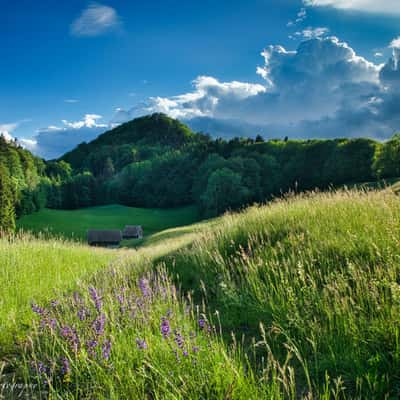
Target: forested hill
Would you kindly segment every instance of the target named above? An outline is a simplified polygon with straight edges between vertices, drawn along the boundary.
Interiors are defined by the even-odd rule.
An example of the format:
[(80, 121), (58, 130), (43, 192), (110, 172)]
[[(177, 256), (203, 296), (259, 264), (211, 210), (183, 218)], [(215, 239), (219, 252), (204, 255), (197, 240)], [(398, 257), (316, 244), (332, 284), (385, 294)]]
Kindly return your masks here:
[(251, 139), (238, 138), (230, 140), (214, 139), (207, 135), (192, 132), (186, 125), (163, 114), (154, 114), (133, 120), (103, 134), (90, 143), (83, 143), (60, 159), (70, 163), (75, 173), (68, 183), (61, 207), (71, 208), (108, 203), (119, 203), (130, 206), (147, 207), (172, 207), (195, 203), (203, 216), (214, 216), (228, 209), (234, 209), (255, 202), (264, 202), (289, 190), (325, 189), (333, 185), (370, 181), (379, 178), (399, 176), (398, 165), (400, 138), (396, 136), (386, 144), (367, 139), (301, 140), (274, 140), (264, 141), (261, 136)]
[(71, 164), (71, 166), (77, 169), (82, 168), (88, 168), (96, 172), (96, 159), (110, 156), (118, 166), (123, 166), (129, 163), (137, 160), (137, 155), (134, 150), (136, 148), (147, 149), (149, 153), (142, 154), (142, 158), (151, 158), (152, 152), (161, 147), (175, 148), (180, 148), (189, 143), (198, 140), (201, 135), (196, 135), (185, 125), (179, 121), (168, 117), (163, 114), (154, 114), (138, 118), (118, 126), (113, 129), (102, 134), (97, 138), (89, 143), (83, 143), (60, 158)]
[(90, 143), (83, 143), (60, 159), (46, 162), (34, 156), (14, 143), (8, 143), (2, 138), (0, 144), (0, 227), (5, 229), (10, 215), (18, 216), (32, 212), (42, 207), (69, 209), (117, 203), (129, 206), (171, 208), (195, 203), (201, 216), (208, 217), (217, 215), (229, 209), (233, 210), (257, 202), (264, 202), (290, 190), (302, 191), (317, 188), (324, 190), (332, 186), (370, 181), (382, 178), (400, 177), (400, 136), (396, 135), (385, 143), (363, 138), (355, 139), (311, 140), (265, 140), (259, 134), (255, 139), (237, 138), (228, 141), (193, 132), (180, 122), (160, 113), (130, 121), (103, 134)]

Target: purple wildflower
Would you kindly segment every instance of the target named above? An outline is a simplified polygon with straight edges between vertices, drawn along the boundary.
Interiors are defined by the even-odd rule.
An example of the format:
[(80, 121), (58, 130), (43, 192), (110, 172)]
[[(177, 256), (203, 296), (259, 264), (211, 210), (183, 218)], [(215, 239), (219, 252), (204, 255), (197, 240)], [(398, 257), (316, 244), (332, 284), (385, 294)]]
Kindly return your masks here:
[(31, 306), (32, 311), (37, 314), (43, 316), (45, 313), (45, 309), (41, 307), (34, 303), (32, 303)]
[(183, 352), (183, 356), (186, 357), (188, 357), (188, 353), (185, 349)]
[(98, 312), (100, 312), (102, 307), (102, 301), (101, 297), (97, 291), (94, 287), (90, 287), (89, 289), (89, 293), (92, 300)]
[(43, 363), (39, 361), (36, 366), (36, 367), (38, 374), (43, 375), (45, 375), (47, 372), (47, 368), (44, 363)]
[(54, 307), (58, 306), (59, 305), (59, 301), (57, 300), (51, 300), (51, 306)]
[(206, 325), (206, 323), (205, 319), (201, 318), (202, 319), (198, 319), (200, 320), (198, 321), (200, 329), (204, 329)]
[(144, 278), (141, 278), (139, 281), (139, 286), (142, 293), (143, 297), (148, 297), (150, 294), (150, 288), (148, 279)]
[(170, 325), (169, 320), (164, 317), (162, 317), (161, 320), (161, 333), (165, 339), (166, 338), (169, 336), (170, 332)]
[(81, 308), (77, 313), (78, 318), (82, 321), (84, 321), (86, 318), (88, 314), (88, 312), (85, 308)]
[(193, 353), (198, 353), (200, 349), (199, 348), (198, 346), (193, 346), (192, 349)]
[(79, 340), (76, 330), (67, 326), (65, 326), (61, 328), (60, 332), (62, 337), (68, 342), (75, 353), (78, 351), (80, 343)]
[(67, 375), (71, 372), (69, 360), (65, 357), (64, 356), (61, 360), (61, 371), (63, 375)]
[(104, 333), (105, 321), (105, 315), (106, 314), (102, 313), (95, 319), (92, 325), (96, 335), (100, 336)]
[(124, 296), (123, 294), (119, 294), (118, 296), (117, 294), (117, 299), (120, 305), (122, 305), (124, 302)]
[(96, 354), (96, 348), (98, 344), (97, 340), (95, 339), (88, 341), (86, 343), (87, 350), (90, 356), (94, 357)]
[(147, 344), (145, 340), (144, 339), (142, 340), (138, 338), (137, 337), (136, 342), (138, 349), (142, 350), (146, 350), (147, 348)]
[(182, 336), (179, 331), (175, 331), (174, 334), (175, 332), (175, 339), (174, 337), (175, 342), (180, 349), (182, 349), (184, 345), (184, 340)]
[(102, 349), (102, 353), (103, 359), (108, 360), (109, 360), (110, 356), (111, 348), (111, 341), (110, 339), (106, 339), (103, 344)]
[(48, 327), (52, 330), (56, 329), (57, 323), (56, 319), (52, 318), (45, 318), (40, 321), (40, 327), (43, 329), (47, 327)]
[(34, 362), (36, 361), (32, 361), (31, 364), (32, 369), (37, 373), (40, 378), (41, 378), (44, 385), (48, 385), (48, 377), (49, 369), (45, 364), (40, 361)]

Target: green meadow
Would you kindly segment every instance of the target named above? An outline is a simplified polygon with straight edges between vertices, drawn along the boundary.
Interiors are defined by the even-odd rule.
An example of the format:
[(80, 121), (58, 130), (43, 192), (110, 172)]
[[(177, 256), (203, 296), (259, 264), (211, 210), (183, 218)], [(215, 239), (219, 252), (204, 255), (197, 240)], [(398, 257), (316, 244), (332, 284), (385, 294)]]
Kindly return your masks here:
[(63, 210), (43, 209), (33, 214), (27, 215), (18, 220), (17, 225), (19, 230), (46, 233), (51, 236), (57, 236), (69, 239), (86, 240), (86, 233), (88, 229), (122, 229), (126, 225), (142, 225), (146, 236), (159, 232), (166, 229), (193, 223), (197, 220), (197, 212), (195, 208), (191, 206), (172, 209), (150, 209), (126, 207), (121, 205), (108, 205), (102, 206), (86, 208), (74, 210)]
[[(4, 357), (4, 379), (34, 384), (30, 397), (70, 399), (87, 398), (110, 399), (388, 399), (399, 397), (400, 380), (398, 373), (400, 365), (400, 198), (390, 189), (380, 191), (343, 191), (290, 196), (263, 206), (256, 206), (212, 220), (158, 232), (143, 241), (137, 250), (101, 250), (57, 240), (46, 242), (29, 236), (17, 240), (1, 239), (2, 257), (6, 257), (9, 266), (1, 287), (13, 286), (5, 295), (19, 299), (17, 304), (1, 303), (0, 315), (4, 321), (11, 313), (24, 316), (23, 321), (8, 322), (19, 334), (10, 356)], [(28, 308), (32, 299), (38, 304), (34, 313)]]

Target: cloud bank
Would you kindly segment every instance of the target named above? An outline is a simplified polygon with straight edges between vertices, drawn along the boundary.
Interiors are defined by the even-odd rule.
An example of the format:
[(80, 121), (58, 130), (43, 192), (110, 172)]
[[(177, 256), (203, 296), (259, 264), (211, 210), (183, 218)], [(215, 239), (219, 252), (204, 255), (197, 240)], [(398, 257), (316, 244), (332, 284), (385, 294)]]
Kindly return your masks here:
[(50, 126), (46, 128), (39, 129), (34, 137), (29, 139), (23, 138), (18, 140), (22, 145), (34, 153), (46, 159), (52, 159), (60, 156), (84, 141), (88, 142), (94, 139), (112, 126), (97, 121), (103, 117), (95, 114), (86, 114), (81, 121), (70, 122), (66, 120), (62, 120), (63, 126)]
[(101, 35), (115, 30), (119, 28), (121, 24), (120, 19), (115, 9), (114, 8), (96, 3), (91, 3), (86, 9), (82, 11), (81, 15), (71, 24), (70, 31), (72, 35), (76, 36), (91, 37)]
[(385, 65), (378, 65), (360, 56), (346, 43), (335, 37), (313, 37), (299, 44), (297, 50), (288, 50), (279, 45), (267, 47), (261, 54), (264, 60), (263, 65), (257, 67), (257, 73), (262, 79), (264, 83), (222, 82), (212, 77), (201, 76), (193, 82), (193, 91), (172, 97), (154, 97), (130, 110), (120, 110), (116, 113), (115, 122), (121, 122), (147, 113), (162, 112), (185, 121), (195, 129), (205, 131), (217, 136), (231, 137), (237, 135), (252, 136), (260, 132), (266, 137), (278, 137), (287, 136), (300, 138), (319, 137), (344, 137), (367, 136), (381, 139), (390, 136), (400, 125), (395, 108), (400, 86), (400, 51), (397, 47), (397, 41), (392, 41), (393, 55)]
[(262, 135), (266, 138), (288, 137), (295, 138), (370, 137), (384, 140), (400, 128), (400, 116), (398, 105), (400, 101), (400, 39), (394, 39), (389, 45), (393, 54), (385, 64), (376, 64), (359, 55), (346, 43), (335, 37), (313, 37), (300, 43), (294, 51), (279, 45), (269, 46), (261, 52), (263, 63), (255, 70), (259, 82), (224, 82), (209, 76), (200, 76), (192, 82), (193, 89), (189, 92), (169, 97), (152, 97), (130, 109), (118, 108), (109, 124), (99, 123), (100, 115), (87, 114), (83, 120), (74, 122), (64, 121), (62, 127), (50, 127), (37, 131), (33, 144), (26, 143), (27, 147), (47, 158), (59, 156), (79, 143), (93, 139), (99, 134), (115, 125), (149, 113), (162, 112), (186, 122), (195, 130), (209, 133), (214, 136), (226, 137)]
[(397, 0), (303, 0), (304, 5), (308, 6), (317, 7), (325, 7), (327, 6), (343, 10), (349, 10), (374, 13), (394, 14), (392, 13), (400, 14), (400, 2)]

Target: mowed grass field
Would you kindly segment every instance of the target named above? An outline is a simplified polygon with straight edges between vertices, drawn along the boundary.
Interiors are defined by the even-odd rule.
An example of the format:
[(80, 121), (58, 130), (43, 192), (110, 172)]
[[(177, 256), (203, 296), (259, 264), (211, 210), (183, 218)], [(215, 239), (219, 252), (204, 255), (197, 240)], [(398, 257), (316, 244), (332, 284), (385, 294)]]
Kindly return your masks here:
[(74, 210), (60, 210), (44, 209), (34, 214), (28, 215), (23, 217), (17, 221), (18, 230), (29, 231), (33, 233), (41, 232), (53, 236), (84, 241), (86, 238), (86, 233), (88, 229), (123, 229), (125, 225), (142, 225), (146, 237), (166, 229), (190, 224), (198, 220), (196, 208), (191, 206), (173, 209), (154, 209), (134, 208), (117, 205), (108, 205)]
[[(155, 234), (137, 250), (110, 251), (116, 256), (109, 268), (87, 269), (88, 275), (73, 282), (79, 294), (41, 290), (40, 308), (32, 316), (27, 341), (14, 350), (21, 355), (14, 364), (16, 379), (36, 386), (30, 396), (43, 392), (43, 398), (153, 399), (392, 399), (400, 397), (400, 383), (400, 198), (392, 191), (345, 191), (329, 193), (311, 193), (285, 199), (186, 227), (174, 228)], [(27, 248), (26, 254), (33, 253), (31, 263), (46, 274), (52, 263), (51, 256), (42, 257)], [(2, 251), (14, 251), (15, 263), (24, 254), (17, 241), (4, 241)], [(51, 243), (41, 251), (51, 255)], [(36, 284), (20, 280), (19, 287)], [(23, 268), (34, 274), (27, 260)], [(80, 246), (83, 256), (89, 247)], [(72, 257), (80, 260), (78, 250)]]

